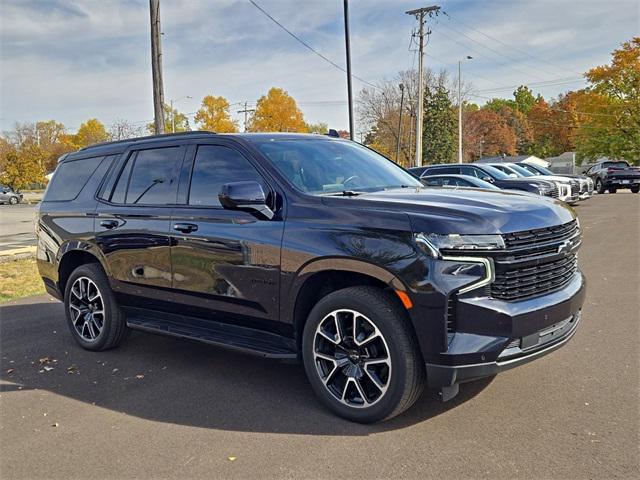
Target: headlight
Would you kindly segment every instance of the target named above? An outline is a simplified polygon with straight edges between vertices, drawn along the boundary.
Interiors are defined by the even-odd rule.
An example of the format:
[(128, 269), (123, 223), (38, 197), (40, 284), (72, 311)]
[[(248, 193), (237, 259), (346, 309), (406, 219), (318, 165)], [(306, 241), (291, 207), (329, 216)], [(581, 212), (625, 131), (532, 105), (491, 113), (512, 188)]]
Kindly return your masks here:
[(441, 250), (448, 250), (469, 251), (478, 250), (490, 250), (505, 249), (504, 241), (501, 235), (484, 235), (438, 234), (428, 234), (422, 233), (415, 236), (416, 242), (425, 253), (435, 258), (441, 257)]

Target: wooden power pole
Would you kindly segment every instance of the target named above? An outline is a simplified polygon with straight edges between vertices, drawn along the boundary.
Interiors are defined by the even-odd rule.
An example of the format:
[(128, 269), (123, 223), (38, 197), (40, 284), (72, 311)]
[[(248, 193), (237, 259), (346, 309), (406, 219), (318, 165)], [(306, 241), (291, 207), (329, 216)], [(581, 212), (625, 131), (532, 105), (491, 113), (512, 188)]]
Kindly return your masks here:
[(417, 105), (416, 128), (416, 139), (415, 166), (422, 166), (422, 160), (423, 116), (424, 86), (424, 81), (423, 66), (424, 56), (425, 16), (431, 16), (435, 11), (436, 15), (440, 8), (440, 6), (430, 6), (405, 12), (406, 14), (415, 16), (419, 23), (418, 31), (419, 43), (418, 68), (418, 92)]
[(164, 95), (163, 88), (162, 65), (161, 36), (160, 15), (160, 0), (150, 0), (151, 45), (152, 65), (153, 91), (154, 115), (154, 125), (156, 134), (161, 134), (165, 132), (164, 111)]

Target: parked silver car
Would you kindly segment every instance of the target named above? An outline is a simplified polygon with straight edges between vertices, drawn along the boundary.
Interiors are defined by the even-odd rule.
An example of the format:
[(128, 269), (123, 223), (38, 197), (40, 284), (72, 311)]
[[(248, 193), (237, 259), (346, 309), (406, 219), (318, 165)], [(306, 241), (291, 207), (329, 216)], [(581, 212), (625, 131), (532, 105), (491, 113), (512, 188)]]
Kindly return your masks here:
[(0, 185), (0, 203), (6, 203), (14, 205), (21, 202), (23, 198), (23, 194), (15, 192), (8, 186)]

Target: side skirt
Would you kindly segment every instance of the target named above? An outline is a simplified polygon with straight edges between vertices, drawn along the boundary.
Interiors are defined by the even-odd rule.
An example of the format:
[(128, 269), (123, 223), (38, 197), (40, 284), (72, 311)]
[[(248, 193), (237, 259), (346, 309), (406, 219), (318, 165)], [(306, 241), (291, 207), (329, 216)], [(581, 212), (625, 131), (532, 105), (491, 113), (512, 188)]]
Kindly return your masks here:
[(209, 321), (191, 317), (170, 315), (160, 312), (151, 312), (146, 310), (124, 307), (127, 318), (127, 325), (132, 329), (193, 340), (262, 357), (289, 360), (297, 360), (297, 353), (294, 340), (283, 336), (259, 330), (215, 321)]

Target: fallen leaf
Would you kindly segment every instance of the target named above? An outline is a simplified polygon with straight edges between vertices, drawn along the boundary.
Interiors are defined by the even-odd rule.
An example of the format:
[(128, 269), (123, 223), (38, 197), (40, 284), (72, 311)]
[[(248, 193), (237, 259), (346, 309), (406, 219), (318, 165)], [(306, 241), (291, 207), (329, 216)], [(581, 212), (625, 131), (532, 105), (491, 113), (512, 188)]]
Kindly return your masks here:
[(228, 460), (232, 462), (236, 460), (238, 458), (235, 456), (230, 456), (229, 455)]
[(78, 373), (78, 367), (74, 364), (73, 364), (67, 368), (67, 373), (71, 374)]
[(49, 357), (47, 356), (39, 359), (39, 363), (42, 365), (45, 365), (49, 363), (50, 361)]
[(119, 369), (118, 368), (114, 368), (112, 371), (112, 373), (115, 373), (119, 371)]
[(139, 374), (134, 378), (138, 379), (142, 379), (144, 378), (144, 374)]
[(8, 375), (12, 375), (13, 374), (15, 370), (12, 368), (8, 369), (7, 368), (6, 372)]
[(60, 423), (56, 422), (52, 424), (52, 427), (57, 427), (60, 425), (58, 424)]
[(54, 368), (49, 366), (45, 366), (43, 367), (45, 371), (50, 371), (54, 369)]

